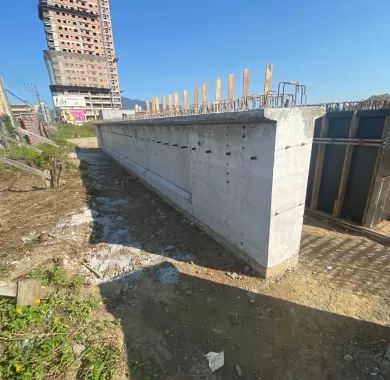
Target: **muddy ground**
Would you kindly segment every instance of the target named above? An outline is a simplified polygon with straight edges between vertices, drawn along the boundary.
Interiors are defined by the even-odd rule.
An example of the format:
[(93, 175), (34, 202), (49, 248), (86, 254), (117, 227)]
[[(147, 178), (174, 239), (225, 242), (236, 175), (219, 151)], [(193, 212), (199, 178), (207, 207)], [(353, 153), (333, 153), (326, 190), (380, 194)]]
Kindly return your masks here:
[[(64, 184), (59, 190), (47, 190), (41, 180), (3, 168), (0, 175), (0, 248), (2, 277), (10, 279), (23, 275), (36, 266), (45, 265), (60, 257), (67, 258), (69, 270), (85, 273), (87, 284), (101, 294), (103, 316), (118, 320), (126, 344), (127, 362), (131, 379), (386, 379), (383, 357), (390, 340), (390, 248), (360, 236), (337, 230), (324, 221), (305, 216), (299, 262), (298, 266), (279, 277), (268, 281), (262, 280), (243, 262), (237, 259), (123, 170), (86, 140), (87, 147), (77, 149), (77, 159), (70, 159), (65, 171)], [(214, 373), (210, 372), (205, 354), (224, 350), (225, 366)], [(86, 146), (82, 139), (78, 144)]]

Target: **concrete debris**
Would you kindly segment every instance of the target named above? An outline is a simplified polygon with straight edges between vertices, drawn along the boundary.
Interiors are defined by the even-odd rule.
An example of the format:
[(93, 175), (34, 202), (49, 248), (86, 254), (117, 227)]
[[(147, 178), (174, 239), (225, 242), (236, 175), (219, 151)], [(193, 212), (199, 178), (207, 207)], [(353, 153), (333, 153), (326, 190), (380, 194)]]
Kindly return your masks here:
[(49, 239), (49, 234), (44, 232), (40, 234), (39, 238), (39, 242), (42, 243), (47, 242)]
[(22, 242), (26, 244), (27, 243), (29, 243), (38, 240), (40, 234), (35, 231), (32, 232), (26, 235), (21, 238)]
[(243, 373), (239, 365), (236, 363), (235, 365), (235, 369), (238, 377), (242, 377)]
[(67, 158), (73, 159), (77, 159), (77, 154), (74, 152), (70, 152), (68, 153), (67, 154)]
[(233, 279), (237, 280), (241, 280), (245, 278), (244, 277), (234, 272), (230, 273), (232, 272), (226, 272), (226, 275), (232, 278)]
[(131, 182), (131, 178), (127, 176), (125, 177), (115, 178), (113, 181), (116, 187), (121, 187)]
[(348, 362), (351, 362), (353, 359), (352, 355), (348, 354), (344, 355), (344, 360)]
[(57, 228), (62, 228), (79, 226), (79, 225), (91, 223), (93, 220), (93, 215), (91, 210), (87, 207), (86, 207), (82, 209), (80, 213), (72, 215), (70, 218), (57, 224)]
[(209, 362), (209, 366), (212, 372), (214, 372), (224, 366), (224, 351), (223, 351), (219, 353), (214, 352), (210, 352), (205, 355)]
[(76, 343), (75, 342), (72, 346), (72, 350), (75, 357), (80, 357), (80, 356), (86, 348), (84, 345)]

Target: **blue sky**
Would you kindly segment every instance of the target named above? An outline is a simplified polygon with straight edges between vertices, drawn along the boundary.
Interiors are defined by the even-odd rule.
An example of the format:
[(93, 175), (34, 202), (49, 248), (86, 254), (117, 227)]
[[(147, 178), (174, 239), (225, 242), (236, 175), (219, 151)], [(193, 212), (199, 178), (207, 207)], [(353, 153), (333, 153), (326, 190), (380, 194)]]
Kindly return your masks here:
[[(209, 85), (209, 99), (214, 95), (216, 77), (221, 76), (223, 80), (223, 91), (225, 95), (228, 72), (236, 74), (236, 96), (241, 88), (242, 68), (247, 67), (251, 71), (250, 93), (262, 93), (265, 63), (274, 63), (273, 89), (280, 80), (293, 80), (307, 84), (309, 103), (362, 99), (371, 95), (390, 92), (390, 28), (389, 24), (390, 0), (271, 0), (233, 1), (229, 0), (165, 1), (151, 0), (147, 1), (111, 0), (111, 9), (115, 44), (118, 58), (120, 86), (126, 97), (144, 99), (189, 89), (191, 94), (194, 86), (205, 80)], [(0, 43), (0, 73), (9, 89), (29, 101), (35, 101), (33, 94), (25, 89), (24, 83), (29, 82), (37, 85), (43, 99), (51, 103), (48, 76), (41, 51), (46, 47), (43, 26), (37, 15), (37, 0), (20, 0), (2, 3)]]

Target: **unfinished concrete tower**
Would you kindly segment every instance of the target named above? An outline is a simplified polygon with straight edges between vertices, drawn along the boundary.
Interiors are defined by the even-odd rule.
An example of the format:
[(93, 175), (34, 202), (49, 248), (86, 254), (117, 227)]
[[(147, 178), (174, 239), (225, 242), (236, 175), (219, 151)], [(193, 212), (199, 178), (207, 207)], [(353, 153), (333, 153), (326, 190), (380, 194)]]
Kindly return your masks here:
[(117, 70), (117, 59), (115, 55), (109, 5), (109, 0), (39, 0), (39, 17), (43, 21), (47, 40), (48, 50), (44, 51), (44, 56), (47, 66), (51, 83), (50, 87), (54, 103), (62, 118), (68, 121), (83, 121), (87, 119), (97, 119), (100, 110), (107, 108), (120, 109), (121, 103)]

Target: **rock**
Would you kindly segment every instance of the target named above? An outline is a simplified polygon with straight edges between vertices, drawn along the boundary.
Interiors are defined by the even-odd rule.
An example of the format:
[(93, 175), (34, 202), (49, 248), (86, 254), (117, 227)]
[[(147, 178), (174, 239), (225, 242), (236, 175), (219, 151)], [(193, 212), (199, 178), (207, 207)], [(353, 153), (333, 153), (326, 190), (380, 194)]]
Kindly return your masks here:
[(65, 257), (59, 257), (61, 258), (57, 258), (57, 265), (63, 268), (66, 268), (68, 265), (68, 259)]
[(332, 266), (328, 265), (327, 267), (326, 265), (326, 269), (329, 271), (330, 271), (334, 268)]
[(29, 243), (35, 241), (39, 238), (39, 234), (38, 233), (34, 231), (22, 237), (21, 239), (23, 243)]
[(40, 243), (43, 243), (48, 241), (49, 239), (49, 235), (46, 233), (44, 232), (40, 234), (39, 239)]
[(75, 356), (78, 357), (82, 354), (81, 353), (87, 348), (84, 345), (76, 343), (75, 342), (72, 346), (72, 350)]
[(250, 269), (250, 268), (247, 264), (244, 268), (244, 272), (248, 272)]
[(187, 290), (186, 293), (186, 295), (192, 295), (192, 291), (191, 290)]
[(227, 272), (226, 274), (233, 279), (238, 279), (239, 277), (237, 273), (233, 272), (231, 273)]
[(348, 354), (344, 355), (344, 360), (350, 362), (354, 359), (353, 358), (352, 355)]
[(235, 365), (235, 369), (238, 377), (242, 377), (243, 373), (239, 365), (236, 363)]

